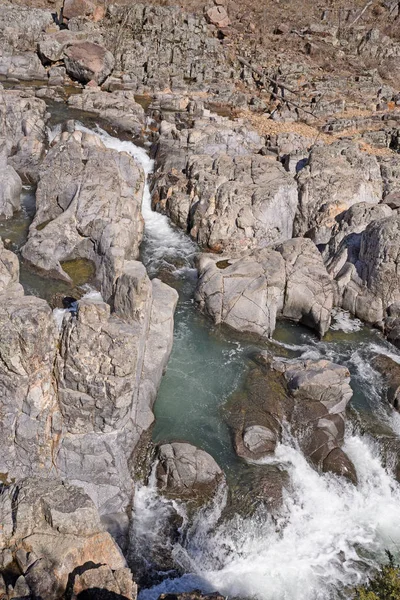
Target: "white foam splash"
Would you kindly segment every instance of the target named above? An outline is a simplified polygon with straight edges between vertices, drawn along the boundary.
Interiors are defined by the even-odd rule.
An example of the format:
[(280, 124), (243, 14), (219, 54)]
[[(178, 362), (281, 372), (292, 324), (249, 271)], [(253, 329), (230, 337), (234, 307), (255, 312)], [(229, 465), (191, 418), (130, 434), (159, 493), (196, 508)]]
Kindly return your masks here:
[(246, 519), (238, 517), (207, 532), (197, 544), (196, 532), (183, 546), (193, 567), (191, 572), (178, 579), (169, 579), (151, 589), (141, 591), (140, 600), (155, 600), (160, 593), (187, 591), (198, 588), (206, 592), (217, 590), (224, 595), (261, 600), (325, 600), (337, 598), (348, 588), (357, 585), (366, 579), (366, 575), (383, 557), (383, 549), (396, 550), (400, 543), (400, 486), (383, 467), (376, 449), (360, 437), (350, 437), (343, 448), (355, 464), (359, 482), (357, 487), (332, 475), (319, 475), (307, 462), (303, 455), (295, 448), (281, 444), (276, 450), (276, 459), (287, 466), (293, 492), (285, 495), (280, 519), (274, 521), (266, 512), (258, 512), (254, 517)]
[(54, 308), (53, 313), (53, 317), (56, 323), (58, 330), (61, 331), (65, 315), (71, 312), (67, 309)]
[(153, 211), (151, 205), (151, 194), (148, 179), (154, 168), (154, 162), (149, 156), (146, 150), (129, 141), (123, 141), (110, 135), (99, 127), (94, 131), (76, 122), (76, 129), (85, 132), (97, 135), (106, 147), (131, 155), (143, 168), (145, 175), (145, 183), (142, 204), (142, 212), (145, 223), (146, 253), (144, 260), (148, 269), (155, 269), (164, 263), (170, 264), (177, 258), (189, 263), (197, 250), (197, 246), (186, 234), (171, 224), (167, 216)]
[(337, 310), (332, 311), (333, 322), (330, 327), (331, 330), (338, 331), (342, 331), (346, 333), (350, 333), (362, 330), (363, 325), (360, 319), (352, 318), (349, 312), (339, 309), (335, 309)]

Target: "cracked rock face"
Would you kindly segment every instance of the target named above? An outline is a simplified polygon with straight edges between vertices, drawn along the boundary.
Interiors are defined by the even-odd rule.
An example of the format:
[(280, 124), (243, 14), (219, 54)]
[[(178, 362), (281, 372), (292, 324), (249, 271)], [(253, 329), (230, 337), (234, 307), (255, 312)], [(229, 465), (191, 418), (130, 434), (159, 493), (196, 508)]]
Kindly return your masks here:
[(256, 133), (245, 129), (240, 124), (216, 117), (194, 121), (193, 128), (179, 131), (172, 125), (161, 127), (162, 132), (156, 157), (156, 175), (153, 184), (153, 206), (171, 217), (173, 221), (188, 232), (200, 245), (217, 251), (226, 250), (242, 251), (262, 247), (292, 238), (294, 218), (297, 208), (297, 186), (292, 176), (277, 162), (268, 157), (252, 153), (259, 150), (262, 141)]
[(33, 296), (25, 296), (18, 280), (19, 267), (17, 257), (0, 244), (1, 325), (0, 344), (0, 388), (2, 453), (0, 460), (0, 472), (5, 480), (32, 475), (58, 473), (71, 482), (84, 488), (102, 515), (113, 515), (117, 523), (125, 520), (124, 512), (132, 498), (134, 465), (129, 462), (142, 435), (151, 425), (154, 419), (152, 408), (163, 373), (172, 348), (173, 334), (173, 318), (178, 293), (157, 279), (150, 281), (143, 264), (133, 261), (126, 261), (120, 277), (115, 284), (113, 312), (108, 304), (95, 298), (82, 299), (78, 303), (76, 316), (66, 313), (59, 332), (51, 310), (45, 301)]
[(96, 278), (103, 297), (107, 300), (111, 297), (114, 282), (122, 272), (124, 261), (137, 258), (143, 231), (143, 219), (140, 211), (144, 180), (143, 171), (129, 155), (105, 148), (100, 140), (94, 135), (76, 131), (72, 133), (65, 132), (48, 153), (41, 167), (36, 199), (37, 211), (30, 228), (27, 242), (22, 250), (23, 257), (36, 267), (66, 281), (71, 281), (60, 262), (83, 257), (93, 262), (96, 268)]
[(45, 151), (47, 110), (44, 101), (34, 97), (33, 91), (5, 90), (0, 86), (0, 142), (3, 142), (3, 151), (8, 158), (8, 163), (18, 174), (24, 182), (37, 182), (38, 178), (39, 164), (44, 157)]
[(362, 202), (373, 204), (377, 204), (381, 201), (383, 192), (383, 184), (378, 161), (375, 157), (361, 152), (357, 145), (347, 142), (337, 142), (331, 145), (314, 147), (310, 154), (307, 166), (298, 173), (299, 195), (299, 206), (294, 225), (294, 235), (299, 236), (308, 235), (317, 245), (328, 243), (335, 223), (335, 218), (354, 204)]
[(208, 255), (199, 259), (199, 279), (195, 297), (203, 311), (211, 317), (217, 324), (224, 323), (239, 331), (253, 333), (262, 337), (270, 337), (274, 331), (277, 317), (281, 316), (304, 324), (314, 329), (323, 336), (329, 328), (335, 290), (334, 282), (327, 273), (318, 250), (310, 240), (302, 238), (289, 240), (273, 249), (267, 249), (255, 252), (241, 259), (216, 260)]
[(110, 535), (101, 525), (99, 515), (91, 499), (81, 489), (55, 478), (38, 477), (19, 480), (9, 488), (5, 488), (0, 495), (0, 514), (5, 525), (0, 538), (0, 557), (3, 564), (8, 552), (14, 560), (20, 575), (14, 588), (12, 597), (27, 596), (41, 597), (50, 600), (57, 600), (64, 595), (69, 585), (75, 593), (93, 588), (100, 588), (121, 594), (129, 600), (136, 598), (136, 586), (119, 548)]

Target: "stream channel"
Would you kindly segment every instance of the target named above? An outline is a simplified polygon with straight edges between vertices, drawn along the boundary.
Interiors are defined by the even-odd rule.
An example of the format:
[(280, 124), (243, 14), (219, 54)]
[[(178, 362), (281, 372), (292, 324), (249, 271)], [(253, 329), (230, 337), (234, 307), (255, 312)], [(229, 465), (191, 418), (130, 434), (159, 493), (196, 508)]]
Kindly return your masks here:
[[(185, 234), (171, 225), (166, 217), (152, 211), (149, 187), (146, 183), (143, 201), (145, 236), (140, 255), (151, 277), (159, 276), (178, 290), (179, 298), (175, 319), (174, 347), (154, 408), (156, 418), (153, 441), (185, 440), (202, 448), (211, 454), (226, 473), (228, 483), (239, 494), (252, 496), (252, 477), (255, 469), (284, 467), (290, 478), (290, 491), (285, 492), (279, 516), (273, 518), (262, 504), (248, 514), (236, 514), (224, 520), (219, 519), (226, 501), (226, 494), (221, 490), (210, 506), (200, 511), (179, 539), (168, 540), (169, 551), (181, 568), (179, 572), (161, 573), (151, 587), (140, 589), (140, 600), (156, 600), (160, 593), (198, 589), (208, 592), (217, 590), (225, 596), (263, 600), (330, 600), (349, 597), (349, 589), (365, 581), (367, 573), (385, 559), (385, 550), (400, 553), (400, 487), (388, 465), (384, 466), (381, 450), (381, 438), (398, 440), (400, 434), (400, 417), (382, 401), (383, 390), (381, 378), (370, 366), (370, 358), (378, 353), (387, 354), (400, 364), (400, 353), (377, 332), (366, 327), (343, 312), (337, 312), (330, 330), (322, 341), (304, 327), (286, 322), (279, 323), (273, 340), (259, 344), (215, 326), (199, 312), (193, 298), (197, 278), (192, 259), (199, 249)], [(278, 447), (275, 456), (265, 465), (247, 465), (235, 455), (229, 429), (224, 419), (223, 406), (231, 394), (240, 388), (255, 352), (266, 348), (282, 357), (326, 358), (347, 366), (351, 373), (351, 384), (354, 391), (344, 449), (355, 465), (359, 482), (357, 487), (330, 474), (319, 475), (307, 462), (289, 435)], [(154, 546), (168, 516), (168, 508), (151, 480), (136, 490), (132, 535), (136, 540), (135, 547), (145, 554)], [(77, 114), (63, 105), (49, 104), (52, 127), (69, 118), (79, 118), (83, 126), (96, 131), (106, 146), (130, 153), (141, 163), (148, 178), (154, 167), (143, 142), (140, 146), (96, 128), (96, 119)], [(35, 209), (35, 190), (25, 186), (22, 199), (23, 209), (11, 219), (0, 222), (0, 236), (11, 241), (11, 249), (17, 252), (25, 240)], [(43, 279), (21, 264), (21, 280), (26, 292), (50, 299), (56, 293), (70, 295), (70, 288), (61, 282)]]

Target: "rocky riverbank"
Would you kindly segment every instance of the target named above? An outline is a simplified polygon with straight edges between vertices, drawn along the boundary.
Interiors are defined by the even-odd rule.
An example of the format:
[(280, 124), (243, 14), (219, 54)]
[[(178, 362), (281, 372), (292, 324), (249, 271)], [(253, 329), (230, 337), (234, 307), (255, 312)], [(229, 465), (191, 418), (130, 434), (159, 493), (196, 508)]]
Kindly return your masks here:
[[(371, 27), (372, 14), (361, 7), (340, 28), (329, 22), (330, 15), (300, 28), (275, 23), (263, 44), (251, 42), (259, 27), (251, 21), (243, 28), (237, 12), (228, 2), (213, 2), (192, 13), (173, 6), (105, 4), (89, 1), (68, 0), (37, 8), (5, 2), (0, 5), (0, 212), (0, 225), (11, 223), (25, 210), (21, 203), (23, 185), (35, 189), (35, 213), (21, 246), (0, 237), (0, 598), (64, 599), (98, 597), (137, 599), (137, 584), (157, 583), (161, 573), (181, 574), (194, 566), (178, 553), (171, 540), (195, 530), (211, 510), (213, 527), (236, 512), (246, 517), (246, 503), (211, 454), (183, 439), (151, 444), (154, 404), (173, 346), (174, 315), (179, 295), (172, 274), (182, 268), (175, 250), (181, 244), (187, 248), (188, 266), (195, 251), (198, 276), (193, 301), (210, 322), (258, 346), (258, 354), (242, 386), (223, 407), (238, 461), (251, 464), (239, 486), (242, 492), (250, 476), (261, 504), (276, 520), (291, 486), (288, 465), (273, 462), (288, 434), (314, 473), (329, 473), (348, 490), (364, 485), (358, 462), (344, 447), (352, 389), (349, 369), (329, 357), (290, 356), (265, 350), (281, 321), (300, 323), (324, 339), (338, 310), (348, 311), (400, 348), (400, 187), (398, 71), (374, 72), (373, 63), (393, 65), (400, 47), (388, 24), (399, 17), (393, 2), (381, 2), (376, 29)], [(163, 535), (145, 555), (135, 530), (135, 503), (141, 484), (151, 481), (152, 504), (164, 506)], [(153, 234), (150, 251), (160, 239), (160, 225), (147, 222), (152, 210), (171, 219), (172, 253), (147, 272), (142, 248)], [(382, 404), (387, 412), (398, 411), (398, 361), (381, 355), (371, 363), (383, 382)], [(33, 274), (45, 287), (58, 280), (68, 292), (51, 297), (20, 285), (21, 269)], [(397, 436), (384, 434), (382, 440), (391, 474), (399, 475)], [(340, 54), (340, 63), (328, 79), (325, 61), (334, 47)], [(88, 115), (115, 135), (84, 127)], [(221, 494), (226, 499), (222, 509), (209, 509)], [(148, 147), (149, 157), (132, 140)], [(287, 43), (286, 56), (278, 47)]]

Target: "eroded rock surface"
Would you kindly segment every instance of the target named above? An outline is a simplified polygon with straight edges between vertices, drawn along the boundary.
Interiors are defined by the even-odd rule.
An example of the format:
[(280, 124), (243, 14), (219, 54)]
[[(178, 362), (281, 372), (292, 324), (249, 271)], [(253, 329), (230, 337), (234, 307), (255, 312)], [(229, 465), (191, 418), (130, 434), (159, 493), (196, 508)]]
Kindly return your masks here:
[(22, 251), (24, 258), (36, 267), (56, 277), (70, 281), (70, 277), (62, 268), (62, 261), (84, 258), (93, 262), (96, 267), (96, 277), (101, 292), (106, 301), (111, 298), (115, 281), (122, 272), (124, 261), (137, 258), (143, 231), (143, 221), (140, 210), (144, 180), (143, 171), (129, 155), (105, 148), (99, 138), (92, 134), (76, 131), (72, 133), (64, 132), (58, 142), (52, 147), (41, 166), (39, 183), (36, 196), (37, 212), (30, 227), (28, 240)]
[(254, 333), (263, 337), (270, 337), (274, 331), (277, 317), (281, 316), (304, 324), (315, 329), (322, 337), (329, 328), (335, 290), (334, 283), (324, 267), (321, 256), (311, 240), (303, 238), (295, 238), (271, 249), (260, 250), (240, 259), (226, 259), (218, 260), (208, 255), (199, 259), (199, 280), (196, 292), (196, 299), (201, 307), (217, 324), (224, 323), (239, 331)]
[(7, 574), (7, 562), (13, 562), (19, 576), (14, 586), (12, 597), (39, 597), (51, 600), (57, 600), (71, 589), (77, 594), (84, 590), (101, 588), (105, 591), (120, 593), (128, 600), (136, 599), (136, 586), (120, 550), (114, 541), (101, 525), (98, 513), (91, 499), (79, 488), (56, 479), (38, 477), (19, 480), (12, 487), (3, 489), (0, 495), (0, 511), (3, 526), (0, 538), (0, 560)]
[(228, 421), (233, 430), (235, 448), (238, 455), (250, 462), (256, 462), (273, 454), (277, 443), (281, 438), (283, 423), (288, 423), (302, 450), (310, 461), (319, 469), (341, 475), (355, 483), (357, 479), (353, 464), (341, 448), (344, 436), (346, 406), (351, 398), (350, 375), (346, 368), (326, 360), (288, 360), (274, 359), (264, 355), (260, 365), (252, 370), (247, 377), (244, 392), (235, 394), (227, 404)]

